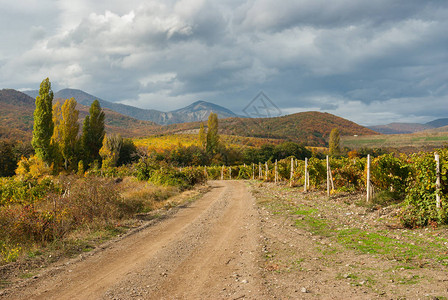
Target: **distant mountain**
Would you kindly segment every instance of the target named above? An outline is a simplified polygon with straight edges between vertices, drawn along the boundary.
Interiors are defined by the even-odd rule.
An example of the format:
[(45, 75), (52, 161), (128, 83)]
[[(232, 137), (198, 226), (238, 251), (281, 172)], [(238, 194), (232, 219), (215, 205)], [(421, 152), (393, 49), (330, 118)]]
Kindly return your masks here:
[(437, 119), (430, 122), (424, 124), (418, 123), (392, 123), (384, 125), (369, 126), (368, 128), (380, 133), (385, 134), (405, 134), (418, 132), (428, 130), (434, 129), (448, 125), (448, 118), (440, 118), (442, 119)]
[(34, 99), (39, 95), (39, 90), (27, 90), (23, 91), (20, 91), (23, 93)]
[(200, 121), (206, 121), (208, 118), (211, 112), (218, 113), (218, 118), (223, 119), (233, 117), (239, 117), (235, 113), (223, 107), (209, 102), (203, 101), (197, 101), (190, 105), (180, 109), (169, 112), (176, 115), (181, 122), (177, 123), (182, 123)]
[(443, 127), (448, 125), (448, 118), (440, 118), (427, 123), (425, 124), (431, 126), (432, 128), (436, 128)]
[[(24, 140), (30, 140), (32, 136), (33, 124), (33, 114), (35, 107), (35, 99), (19, 91), (8, 89), (0, 90), (0, 138), (6, 138)], [(148, 131), (153, 133), (158, 131), (159, 125), (152, 122), (138, 120), (118, 113), (106, 108), (103, 108), (106, 116), (105, 120), (106, 132), (111, 133), (119, 133), (125, 137), (129, 137), (144, 136), (148, 135)], [(88, 113), (89, 107), (78, 103), (77, 108), (80, 112), (80, 126), (84, 118)]]
[[(220, 134), (234, 135), (248, 137), (275, 138), (289, 140), (311, 146), (326, 146), (330, 133), (333, 128), (338, 128), (341, 135), (377, 135), (378, 133), (353, 122), (328, 113), (314, 112), (303, 112), (285, 116), (270, 118), (232, 118), (224, 119), (219, 121)], [(201, 122), (194, 123), (174, 124), (162, 127), (163, 132), (168, 134), (173, 133), (191, 132), (195, 129), (199, 128)]]
[[(237, 115), (231, 111), (221, 106), (204, 101), (198, 101), (186, 107), (176, 110), (168, 112), (163, 112), (151, 109), (143, 109), (123, 104), (115, 103), (105, 100), (87, 93), (81, 90), (73, 89), (64, 89), (55, 93), (55, 98), (68, 99), (73, 97), (79, 103), (88, 106), (95, 100), (98, 99), (102, 107), (111, 109), (111, 110), (136, 119), (150, 121), (163, 125), (181, 123), (201, 121), (206, 121), (211, 111), (212, 112), (217, 113), (219, 118), (237, 117)], [(26, 94), (36, 97), (39, 91), (25, 91)]]

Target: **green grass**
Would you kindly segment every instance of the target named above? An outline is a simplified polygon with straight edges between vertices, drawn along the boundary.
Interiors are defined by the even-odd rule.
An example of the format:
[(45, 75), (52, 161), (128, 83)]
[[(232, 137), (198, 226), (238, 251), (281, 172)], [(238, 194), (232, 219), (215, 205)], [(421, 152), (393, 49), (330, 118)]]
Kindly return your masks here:
[(351, 139), (350, 144), (355, 145), (364, 146), (362, 145), (369, 144), (373, 144), (377, 145), (385, 143), (388, 140), (384, 138), (385, 139), (366, 139), (352, 140)]
[(300, 228), (304, 229), (315, 234), (323, 236), (331, 236), (332, 232), (332, 231), (326, 220), (321, 219), (309, 216), (299, 220), (296, 220), (295, 225)]
[(412, 138), (411, 141), (448, 141), (448, 136), (428, 136), (424, 137), (420, 137)]
[(369, 232), (355, 228), (342, 230), (336, 236), (338, 243), (348, 248), (354, 249), (360, 252), (370, 254), (377, 254), (401, 261), (407, 261), (427, 259), (436, 261), (444, 265), (448, 264), (448, 255), (446, 254), (446, 248), (442, 245), (436, 242), (429, 243), (426, 241), (415, 239), (417, 243), (413, 242), (407, 242), (388, 237), (382, 234)]
[(19, 276), (19, 277), (23, 279), (27, 279), (32, 277), (36, 275), (38, 273), (34, 273), (26, 272), (28, 273), (24, 273)]
[(318, 210), (314, 208), (309, 208), (305, 206), (301, 207), (303, 208), (299, 208), (299, 209), (294, 211), (293, 214), (298, 215), (302, 215), (306, 216), (311, 215), (318, 212)]

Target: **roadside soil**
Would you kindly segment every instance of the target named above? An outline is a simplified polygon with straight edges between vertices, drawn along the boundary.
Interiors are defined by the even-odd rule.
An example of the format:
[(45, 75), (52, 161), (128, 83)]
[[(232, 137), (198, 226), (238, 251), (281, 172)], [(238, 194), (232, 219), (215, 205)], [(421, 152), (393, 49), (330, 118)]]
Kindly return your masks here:
[(351, 299), (448, 299), (448, 229), (444, 228), (409, 230), (401, 227), (397, 218), (399, 208), (394, 206), (385, 208), (362, 205), (362, 195), (334, 195), (329, 198), (321, 192), (303, 193), (300, 188), (290, 188), (286, 186), (252, 181), (209, 181), (210, 189), (205, 195), (150, 226), (146, 225), (137, 232), (103, 246), (93, 253), (71, 261), (58, 263), (32, 278), (0, 292), (1, 299)]
[(410, 230), (402, 227), (398, 219), (400, 206), (380, 207), (365, 204), (364, 195), (332, 195), (329, 199), (324, 192), (318, 191), (303, 193), (303, 189), (268, 183), (252, 183), (252, 191), (257, 200), (261, 222), (261, 244), (264, 257), (263, 284), (272, 298), (283, 299), (448, 299), (448, 228), (426, 228)]
[(52, 270), (27, 281), (16, 287), (4, 290), (0, 297), (7, 299), (213, 299), (219, 298), (242, 299), (258, 299), (266, 297), (261, 288), (259, 270), (257, 265), (259, 238), (259, 220), (254, 199), (249, 192), (244, 181), (214, 181), (209, 183), (212, 189), (202, 197), (164, 220), (130, 236), (76, 262), (69, 262), (52, 268)]

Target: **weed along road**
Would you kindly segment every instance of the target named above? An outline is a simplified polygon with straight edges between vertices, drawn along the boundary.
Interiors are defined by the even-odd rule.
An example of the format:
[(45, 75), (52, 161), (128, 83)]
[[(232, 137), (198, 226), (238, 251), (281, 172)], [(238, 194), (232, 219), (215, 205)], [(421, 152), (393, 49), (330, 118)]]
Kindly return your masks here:
[(202, 197), (168, 218), (135, 234), (131, 235), (80, 261), (63, 265), (19, 288), (10, 291), (3, 297), (11, 299), (203, 299), (236, 298), (255, 299), (264, 298), (261, 288), (259, 270), (257, 266), (257, 260), (259, 232), (258, 219), (255, 201), (248, 190), (246, 183), (239, 181), (211, 181), (211, 190)]

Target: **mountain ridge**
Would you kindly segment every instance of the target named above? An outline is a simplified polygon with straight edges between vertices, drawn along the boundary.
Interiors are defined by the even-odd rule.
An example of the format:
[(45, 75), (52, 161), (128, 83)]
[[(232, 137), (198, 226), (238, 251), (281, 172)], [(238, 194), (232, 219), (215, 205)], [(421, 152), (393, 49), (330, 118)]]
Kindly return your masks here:
[[(144, 109), (124, 104), (111, 102), (100, 98), (78, 89), (65, 88), (65, 89), (60, 90), (54, 94), (55, 99), (64, 99), (75, 98), (78, 103), (88, 106), (95, 100), (99, 101), (101, 106), (130, 117), (140, 120), (153, 122), (162, 125), (200, 121), (206, 121), (209, 115), (212, 111), (218, 114), (218, 118), (238, 117), (237, 115), (230, 110), (219, 105), (201, 100), (182, 108), (168, 112), (164, 112), (152, 109)], [(35, 90), (28, 91), (24, 91), (25, 94), (36, 97), (39, 92)], [(189, 110), (193, 105), (201, 106), (201, 110), (195, 111)]]

